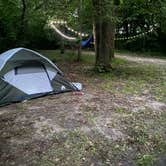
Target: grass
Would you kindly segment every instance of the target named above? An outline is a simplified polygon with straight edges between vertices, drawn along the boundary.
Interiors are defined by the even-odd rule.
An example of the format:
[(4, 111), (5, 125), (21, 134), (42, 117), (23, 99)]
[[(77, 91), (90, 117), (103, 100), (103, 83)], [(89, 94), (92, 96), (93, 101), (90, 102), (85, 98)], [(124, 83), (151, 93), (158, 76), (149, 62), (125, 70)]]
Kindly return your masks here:
[(96, 151), (95, 146), (94, 148), (93, 140), (92, 140), (86, 135), (82, 133), (78, 130), (77, 129), (73, 131), (67, 131), (64, 133), (62, 133), (57, 137), (53, 140), (53, 145), (46, 154), (42, 156), (41, 163), (43, 164), (50, 161), (54, 163), (54, 165), (61, 165), (63, 162), (63, 165), (70, 165), (68, 164), (75, 165), (80, 165), (84, 163), (87, 158), (87, 157), (95, 155)]
[(157, 58), (166, 59), (166, 54), (163, 52), (157, 52), (153, 51), (152, 53), (152, 51), (140, 52), (139, 51), (135, 52), (130, 51), (126, 50), (116, 50), (116, 53), (129, 54), (127, 55), (133, 56), (146, 57), (146, 58), (149, 57), (149, 58), (152, 57)]
[(166, 68), (154, 65), (140, 64), (135, 63), (132, 64), (127, 62), (123, 62), (123, 63), (119, 65), (120, 64), (115, 65), (116, 67), (111, 73), (101, 74), (100, 73), (100, 77), (105, 81), (99, 86), (104, 90), (106, 90), (110, 89), (114, 91), (116, 94), (116, 92), (128, 94), (139, 94), (139, 95), (143, 94), (150, 93), (159, 101), (166, 101)]
[[(69, 51), (61, 55), (59, 51), (49, 50), (42, 50), (41, 52), (56, 63), (72, 80), (74, 79), (83, 83), (83, 95), (66, 94), (49, 96), (44, 98), (37, 99), (23, 103), (16, 104), (12, 113), (6, 113), (1, 115), (0, 119), (0, 123), (2, 127), (0, 131), (0, 138), (3, 142), (4, 146), (11, 148), (13, 144), (14, 151), (3, 150), (3, 156), (0, 156), (0, 165), (6, 165), (2, 162), (6, 162), (9, 166), (14, 159), (15, 165), (23, 165), (29, 161), (29, 165), (44, 166), (64, 165), (65, 166), (71, 165), (76, 166), (80, 165), (123, 166), (123, 165), (130, 166), (147, 166), (154, 165), (160, 158), (163, 154), (165, 160), (166, 148), (165, 134), (166, 118), (165, 108), (154, 108), (146, 104), (150, 101), (166, 103), (166, 67), (153, 64), (130, 62), (124, 59), (118, 58), (114, 59), (112, 63), (113, 69), (110, 73), (96, 73), (93, 69), (95, 59), (94, 55), (87, 53), (82, 55), (82, 60), (79, 64), (75, 61), (77, 57), (76, 53)], [(34, 137), (36, 131), (34, 127), (36, 121), (38, 125), (45, 124), (42, 126), (38, 126), (41, 132), (52, 136), (49, 139), (37, 137), (38, 135)], [(57, 126), (57, 132), (50, 134)], [(18, 141), (12, 144), (11, 139)], [(30, 107), (34, 107), (32, 111)]]
[[(123, 59), (115, 58), (112, 63), (114, 69), (109, 73), (96, 73), (91, 69), (87, 71), (89, 77), (94, 78), (94, 79), (98, 77), (102, 83), (95, 85), (100, 89), (115, 94), (121, 94), (142, 96), (146, 96), (150, 94), (153, 99), (162, 102), (166, 102), (166, 67), (153, 64), (143, 64), (132, 62)], [(136, 158), (137, 165), (153, 165), (155, 160), (156, 154), (161, 150), (163, 154), (166, 149), (164, 141), (162, 139), (166, 136), (161, 136), (160, 131), (156, 133), (157, 132), (149, 132), (155, 129), (157, 130), (156, 126), (164, 126), (165, 124), (164, 119), (165, 121), (165, 113), (157, 115), (157, 113), (145, 108), (145, 110), (139, 110), (139, 113), (132, 113), (132, 116), (125, 116), (125, 118), (121, 119), (121, 123), (128, 126), (126, 131), (129, 135), (130, 139), (128, 141), (135, 145), (133, 146), (138, 148), (139, 154)], [(82, 58), (82, 63), (88, 65), (94, 65), (94, 56), (85, 54)], [(115, 112), (119, 114), (125, 114), (129, 112), (123, 107), (116, 107)], [(91, 80), (90, 83), (94, 83)]]
[(136, 113), (132, 113), (132, 116), (123, 118), (122, 121), (123, 124), (128, 126), (126, 133), (130, 134), (129, 135), (128, 144), (132, 145), (133, 146), (138, 149), (137, 158), (136, 156), (138, 165), (152, 165), (156, 158), (158, 154), (166, 153), (166, 143), (164, 139), (163, 138), (165, 137), (161, 126), (165, 126), (165, 120), (166, 114), (165, 112), (161, 113), (159, 113), (153, 110), (146, 109), (144, 110), (140, 110), (140, 111)]
[(120, 113), (125, 113), (126, 111), (126, 109), (122, 107), (117, 107), (115, 110), (115, 112)]
[[(40, 50), (41, 53), (50, 59), (55, 62), (76, 62), (77, 56), (77, 52), (75, 51), (65, 50), (67, 51), (63, 54), (61, 54), (59, 50)], [(94, 64), (95, 59), (93, 55), (85, 54), (81, 57), (81, 63), (89, 65), (87, 64), (92, 64), (90, 65)]]
[(155, 160), (153, 155), (146, 154), (141, 156), (140, 156), (137, 161), (137, 164), (140, 166), (149, 166), (153, 165)]

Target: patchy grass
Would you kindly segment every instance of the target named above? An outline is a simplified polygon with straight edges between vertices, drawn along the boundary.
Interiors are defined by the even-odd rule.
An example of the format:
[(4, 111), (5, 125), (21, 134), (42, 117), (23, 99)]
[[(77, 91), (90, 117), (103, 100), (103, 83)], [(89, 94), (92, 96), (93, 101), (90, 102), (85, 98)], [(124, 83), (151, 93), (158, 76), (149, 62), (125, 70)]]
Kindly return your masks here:
[(83, 82), (83, 94), (79, 95), (72, 93), (68, 93), (49, 96), (21, 103), (14, 104), (0, 108), (0, 165), (24, 165), (47, 166), (62, 165), (66, 166), (71, 165), (76, 166), (80, 165), (101, 166), (141, 166), (160, 165), (166, 161), (166, 90), (166, 66), (162, 65), (141, 63), (132, 62), (122, 58), (117, 58), (112, 62), (113, 70), (109, 73), (96, 73), (93, 69), (93, 65), (95, 61), (93, 54), (87, 53), (82, 56), (82, 61), (79, 63), (75, 61), (77, 55), (73, 52), (69, 51), (65, 54), (61, 55), (59, 51), (45, 50), (42, 53), (58, 64), (69, 80)]
[(166, 67), (157, 66), (157, 65), (138, 64), (133, 62), (133, 64), (127, 62), (123, 62), (122, 64), (116, 66), (116, 67), (111, 73), (101, 74), (100, 73), (100, 77), (105, 81), (100, 85), (103, 90), (113, 90), (116, 94), (116, 92), (128, 94), (136, 94), (141, 95), (141, 94), (145, 95), (150, 93), (156, 100), (162, 101), (166, 101)]
[(151, 58), (152, 57), (166, 59), (166, 54), (163, 52), (157, 52), (153, 51), (152, 53), (152, 51), (140, 52), (136, 51), (138, 52), (134, 52), (125, 50), (116, 50), (116, 53), (127, 54), (131, 56), (147, 57)]
[(92, 140), (85, 134), (81, 132), (77, 129), (76, 129), (72, 131), (66, 131), (63, 133), (62, 133), (54, 138), (53, 137), (53, 142), (54, 142), (52, 146), (42, 157), (40, 162), (42, 164), (50, 162), (50, 164), (53, 163), (53, 165), (61, 165), (63, 162), (63, 165), (80, 165), (84, 163), (88, 162), (87, 159), (92, 157), (95, 155), (96, 151), (95, 147)]
[(137, 164), (141, 166), (148, 166), (153, 165), (155, 160), (153, 155), (150, 155), (147, 154), (140, 156), (137, 161)]

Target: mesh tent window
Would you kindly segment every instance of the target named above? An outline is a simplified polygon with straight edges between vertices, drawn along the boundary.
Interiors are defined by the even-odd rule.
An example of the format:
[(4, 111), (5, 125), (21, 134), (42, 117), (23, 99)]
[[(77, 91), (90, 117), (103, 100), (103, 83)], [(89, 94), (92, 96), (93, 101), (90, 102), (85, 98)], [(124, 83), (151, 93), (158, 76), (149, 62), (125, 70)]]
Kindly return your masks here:
[(40, 73), (44, 72), (44, 69), (42, 65), (29, 65), (25, 66), (20, 66), (15, 68), (15, 75), (28, 74), (36, 73)]

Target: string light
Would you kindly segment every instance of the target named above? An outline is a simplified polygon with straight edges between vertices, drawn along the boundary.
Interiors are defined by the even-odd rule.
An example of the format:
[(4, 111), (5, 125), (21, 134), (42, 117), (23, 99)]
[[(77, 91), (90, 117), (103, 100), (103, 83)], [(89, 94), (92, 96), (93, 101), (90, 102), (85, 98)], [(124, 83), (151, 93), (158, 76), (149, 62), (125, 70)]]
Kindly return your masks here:
[(51, 22), (56, 24), (59, 25), (65, 25), (65, 26), (67, 29), (68, 30), (74, 33), (79, 36), (85, 37), (89, 36), (89, 34), (83, 33), (76, 31), (73, 29), (67, 26), (67, 21), (59, 20), (55, 20), (57, 21), (51, 21)]
[(66, 25), (65, 27), (68, 28), (66, 29), (76, 34), (77, 35), (84, 37), (90, 36), (88, 35), (90, 34), (83, 33), (76, 31), (75, 30), (71, 28)]
[[(86, 33), (83, 33), (76, 31), (73, 29), (69, 27), (68, 28), (67, 21), (59, 20), (55, 20), (57, 21), (50, 21), (50, 23), (49, 23), (53, 29), (63, 37), (69, 40), (76, 40), (76, 38), (74, 37), (70, 37), (64, 34), (59, 30), (58, 29), (55, 25), (63, 25), (68, 29), (66, 30), (70, 31), (79, 36), (86, 37), (87, 37), (90, 35)], [(144, 32), (140, 34), (138, 34), (134, 36), (119, 38), (115, 38), (116, 41), (121, 40), (130, 40), (143, 37), (144, 36), (149, 33), (153, 32), (154, 31), (154, 27), (156, 27), (159, 25), (157, 24), (153, 25), (155, 26), (150, 25), (150, 30), (149, 30), (146, 32)], [(120, 31), (119, 30), (120, 34), (122, 34), (124, 29), (123, 30), (123, 26)]]
[(53, 28), (59, 35), (68, 40), (72, 41), (76, 41), (78, 40), (74, 37), (70, 37), (62, 33), (54, 24), (50, 24), (51, 28)]

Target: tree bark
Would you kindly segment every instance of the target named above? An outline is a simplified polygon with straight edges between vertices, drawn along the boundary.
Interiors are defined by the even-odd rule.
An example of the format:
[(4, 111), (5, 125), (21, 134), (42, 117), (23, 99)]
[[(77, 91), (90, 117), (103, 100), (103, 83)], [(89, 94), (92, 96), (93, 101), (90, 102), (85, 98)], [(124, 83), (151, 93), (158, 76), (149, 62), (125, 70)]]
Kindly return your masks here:
[(22, 8), (21, 21), (21, 27), (20, 32), (22, 33), (21, 37), (22, 36), (24, 35), (25, 25), (25, 16), (26, 8), (26, 4), (25, 0), (20, 1), (22, 2)]
[[(79, 16), (80, 28), (80, 32), (82, 32), (82, 0), (80, 0), (79, 4), (79, 8), (78, 12)], [(82, 37), (80, 34), (80, 40), (78, 45), (78, 49), (77, 62), (80, 62), (82, 53), (82, 47), (81, 43)]]
[(77, 62), (80, 62), (82, 53), (82, 51), (81, 40), (78, 45), (78, 51), (77, 58)]
[(104, 22), (100, 21), (100, 22), (95, 23), (95, 29), (96, 47), (96, 66), (99, 67), (103, 68), (103, 70), (109, 70), (111, 66), (111, 61), (114, 56), (114, 25), (113, 25), (109, 22)]
[[(63, 54), (65, 53), (65, 45), (63, 37), (61, 37), (60, 42), (60, 53)], [(60, 26), (60, 29), (65, 32), (65, 28), (64, 28)]]
[(60, 47), (60, 53), (63, 54), (65, 53), (64, 40), (61, 36)]
[(20, 45), (20, 43), (23, 47), (25, 43), (25, 31), (26, 23), (25, 19), (26, 15), (26, 0), (21, 0), (22, 10), (21, 8), (20, 22), (18, 34), (17, 41), (17, 45), (21, 46)]
[(106, 19), (104, 19), (104, 17), (107, 13), (100, 12), (103, 11), (101, 4), (98, 0), (93, 0), (93, 5), (96, 13), (94, 21), (95, 31), (95, 38), (96, 42), (95, 45), (96, 59), (96, 63), (95, 65), (97, 70), (98, 70), (101, 72), (105, 72), (110, 71), (111, 67), (111, 61), (114, 56), (114, 46), (115, 26), (113, 21)]

